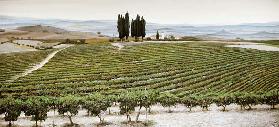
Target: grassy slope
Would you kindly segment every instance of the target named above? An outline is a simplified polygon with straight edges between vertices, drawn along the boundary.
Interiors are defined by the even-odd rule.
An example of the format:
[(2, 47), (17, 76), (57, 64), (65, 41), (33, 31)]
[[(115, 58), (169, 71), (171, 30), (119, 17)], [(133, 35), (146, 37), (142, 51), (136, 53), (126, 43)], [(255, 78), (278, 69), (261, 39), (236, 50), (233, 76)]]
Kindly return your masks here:
[(37, 95), (42, 95), (46, 94), (53, 95), (70, 93), (73, 94), (84, 94), (96, 91), (102, 91), (110, 93), (115, 93), (120, 92), (126, 89), (145, 88), (149, 88), (158, 89), (162, 91), (171, 91), (180, 96), (184, 96), (190, 94), (203, 94), (208, 92), (227, 93), (239, 91), (253, 92), (258, 91), (267, 91), (279, 88), (278, 79), (279, 81), (279, 56), (278, 52), (268, 52), (256, 50), (233, 48), (226, 48), (219, 44), (208, 44), (195, 42), (197, 43), (165, 44), (146, 44), (126, 47), (121, 50), (112, 46), (108, 43), (103, 43), (88, 45), (78, 45), (59, 52), (56, 57), (50, 60), (44, 67), (25, 77), (21, 78), (13, 84), (4, 83), (7, 87), (1, 89), (2, 94)]

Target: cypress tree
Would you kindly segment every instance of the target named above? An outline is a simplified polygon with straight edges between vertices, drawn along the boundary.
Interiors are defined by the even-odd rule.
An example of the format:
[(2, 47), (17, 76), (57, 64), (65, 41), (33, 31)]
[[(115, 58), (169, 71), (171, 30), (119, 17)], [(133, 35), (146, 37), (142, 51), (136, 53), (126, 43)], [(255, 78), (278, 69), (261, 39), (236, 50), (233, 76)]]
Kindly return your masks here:
[(133, 18), (132, 20), (131, 25), (131, 36), (134, 37), (135, 35), (135, 31), (134, 33), (135, 30), (135, 26), (134, 28), (135, 23)]
[(122, 41), (123, 41), (123, 37), (124, 38), (126, 34), (125, 33), (125, 20), (123, 16), (119, 14), (118, 17), (117, 25), (119, 36), (119, 37), (121, 40)]
[(133, 38), (134, 36), (137, 41), (138, 37), (142, 37), (142, 41), (146, 34), (145, 30), (146, 22), (142, 16), (141, 18), (138, 14), (136, 17), (136, 19), (132, 19), (131, 23), (130, 25), (129, 18), (129, 13), (127, 12), (123, 18), (123, 16), (119, 14), (118, 17), (118, 22), (117, 26), (119, 34), (119, 37), (122, 41), (125, 36), (127, 41), (129, 36), (130, 30), (130, 26), (131, 28), (131, 35)]
[(134, 36), (136, 40), (137, 36), (137, 18), (135, 18), (134, 22), (133, 26), (134, 24), (134, 31), (133, 29), (134, 32)]
[(159, 39), (159, 33), (157, 29), (156, 38), (158, 41)]
[(123, 16), (121, 18), (122, 22), (121, 20), (122, 28), (122, 37), (121, 35), (122, 41), (123, 41), (126, 35), (125, 30), (125, 20), (124, 16), (120, 15)]
[(125, 24), (124, 22), (125, 26), (125, 33), (126, 41), (128, 39), (130, 31), (129, 32), (130, 25), (129, 18), (129, 14), (128, 11), (125, 15)]
[(118, 17), (117, 26), (120, 40), (122, 36), (122, 25), (121, 20), (122, 22), (121, 17), (121, 15), (119, 13)]
[(143, 38), (146, 36), (145, 28), (146, 22), (142, 16), (141, 21), (141, 31), (142, 40), (143, 42)]
[(119, 35), (119, 39), (121, 36), (121, 19), (120, 21), (121, 17), (120, 19), (120, 14), (118, 14), (117, 27)]
[(141, 34), (140, 28), (141, 24), (140, 26), (140, 17), (141, 16), (137, 15), (136, 22), (136, 34), (137, 38), (141, 36), (141, 35), (140, 32)]
[(143, 31), (143, 27), (142, 18), (140, 18), (139, 21), (139, 26), (138, 30), (139, 32), (139, 36), (137, 37), (142, 37), (143, 32), (141, 31)]

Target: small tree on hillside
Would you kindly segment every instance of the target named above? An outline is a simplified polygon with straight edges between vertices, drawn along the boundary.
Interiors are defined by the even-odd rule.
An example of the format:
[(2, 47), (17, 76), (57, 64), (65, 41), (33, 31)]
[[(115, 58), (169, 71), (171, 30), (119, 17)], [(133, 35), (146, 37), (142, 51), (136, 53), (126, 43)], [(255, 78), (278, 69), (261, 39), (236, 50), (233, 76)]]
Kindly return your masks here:
[(156, 35), (156, 40), (159, 40), (160, 35), (159, 34), (158, 29)]

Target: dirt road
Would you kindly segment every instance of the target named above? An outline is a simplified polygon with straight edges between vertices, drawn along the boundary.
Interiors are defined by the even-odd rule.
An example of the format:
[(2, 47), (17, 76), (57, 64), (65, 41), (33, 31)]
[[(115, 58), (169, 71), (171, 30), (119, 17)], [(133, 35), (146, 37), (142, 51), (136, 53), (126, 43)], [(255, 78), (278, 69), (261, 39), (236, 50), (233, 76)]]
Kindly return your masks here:
[(28, 69), (23, 72), (23, 73), (13, 76), (10, 81), (12, 82), (13, 81), (21, 77), (23, 77), (31, 73), (36, 70), (40, 69), (41, 68), (47, 63), (48, 63), (50, 59), (54, 57), (57, 53), (69, 47), (73, 46), (74, 45), (63, 44), (56, 46), (53, 47), (58, 49), (56, 50), (51, 53), (44, 59), (39, 63)]

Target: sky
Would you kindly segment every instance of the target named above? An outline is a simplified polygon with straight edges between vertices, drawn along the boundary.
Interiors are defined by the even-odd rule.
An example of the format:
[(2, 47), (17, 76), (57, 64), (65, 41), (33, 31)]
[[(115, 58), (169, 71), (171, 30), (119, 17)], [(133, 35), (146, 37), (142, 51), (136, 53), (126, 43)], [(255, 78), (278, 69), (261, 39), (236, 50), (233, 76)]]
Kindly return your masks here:
[(46, 19), (60, 19), (83, 20), (117, 20), (117, 14), (129, 11), (130, 14), (133, 18), (137, 14), (143, 15), (148, 22), (167, 24), (203, 24), (220, 25), (248, 23), (255, 23), (274, 22), (279, 21), (279, 0), (0, 0), (0, 15), (23, 17), (39, 18)]

